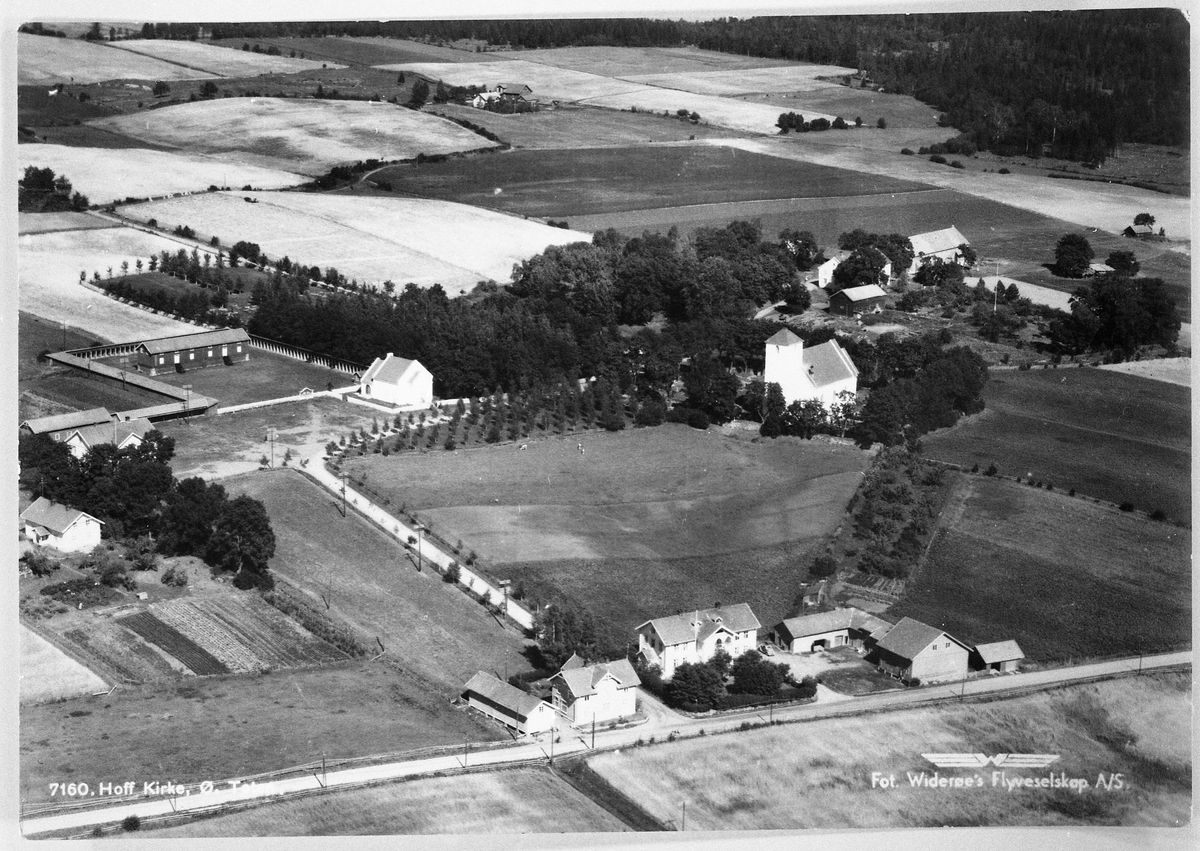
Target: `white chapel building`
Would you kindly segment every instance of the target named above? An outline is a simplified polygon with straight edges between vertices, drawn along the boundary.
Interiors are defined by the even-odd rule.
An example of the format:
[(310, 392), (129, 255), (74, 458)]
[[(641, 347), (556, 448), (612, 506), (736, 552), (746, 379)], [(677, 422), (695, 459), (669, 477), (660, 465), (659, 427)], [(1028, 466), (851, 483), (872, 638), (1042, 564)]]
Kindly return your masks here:
[(419, 361), (397, 357), (389, 352), (386, 357), (377, 358), (363, 375), (359, 391), (363, 397), (388, 404), (405, 407), (422, 407), (430, 405), (433, 399), (433, 376)]
[(787, 403), (815, 399), (829, 409), (842, 392), (856, 393), (858, 371), (851, 359), (835, 339), (806, 349), (803, 340), (789, 329), (783, 329), (766, 341), (764, 383), (779, 383)]

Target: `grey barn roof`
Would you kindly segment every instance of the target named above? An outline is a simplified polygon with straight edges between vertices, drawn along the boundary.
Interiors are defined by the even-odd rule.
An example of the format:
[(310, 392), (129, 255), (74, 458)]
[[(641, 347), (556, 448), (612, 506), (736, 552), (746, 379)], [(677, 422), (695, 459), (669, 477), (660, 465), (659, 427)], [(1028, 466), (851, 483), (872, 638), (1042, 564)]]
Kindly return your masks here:
[(139, 345), (152, 355), (194, 348), (232, 343), (248, 343), (251, 339), (245, 328), (226, 328), (221, 329), (143, 341)]
[(958, 248), (961, 245), (968, 244), (967, 240), (954, 226), (911, 236), (910, 239), (916, 258)]
[(954, 638), (945, 631), (905, 616), (879, 640), (878, 647), (903, 658), (911, 660), (943, 634), (968, 650), (966, 645)]
[(975, 649), (979, 654), (985, 664), (992, 664), (1000, 662), (1019, 660), (1025, 658), (1025, 654), (1014, 639), (977, 645)]
[(34, 434), (52, 433), (68, 429), (74, 429), (104, 423), (111, 422), (113, 418), (111, 413), (104, 407), (100, 407), (86, 410), (27, 420), (20, 425)]
[(861, 286), (843, 289), (833, 295), (831, 298), (840, 295), (853, 302), (856, 302), (871, 298), (877, 298), (886, 297), (887, 293), (882, 288), (875, 284)]
[(519, 718), (527, 718), (543, 701), (504, 682), (493, 675), (480, 670), (464, 687), (464, 693), (473, 693), (493, 703), (510, 711)]
[(814, 386), (821, 387), (843, 380), (856, 377), (859, 373), (852, 361), (836, 340), (832, 339), (824, 343), (804, 349), (802, 359)]
[(892, 626), (889, 622), (856, 608), (847, 607), (809, 615), (786, 619), (779, 624), (794, 638), (851, 628), (873, 633), (882, 627), (890, 628)]

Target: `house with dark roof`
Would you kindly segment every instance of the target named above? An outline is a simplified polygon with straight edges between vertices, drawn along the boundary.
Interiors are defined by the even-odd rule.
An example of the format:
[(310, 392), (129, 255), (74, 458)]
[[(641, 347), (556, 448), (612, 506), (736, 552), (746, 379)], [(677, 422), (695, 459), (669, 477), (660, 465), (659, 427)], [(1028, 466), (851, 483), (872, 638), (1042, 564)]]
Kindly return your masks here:
[(464, 687), (462, 696), (471, 707), (515, 730), (519, 735), (530, 735), (552, 730), (555, 726), (556, 715), (550, 704), (513, 686), (486, 672), (480, 671), (470, 679)]
[(219, 364), (230, 365), (236, 362), (249, 361), (250, 337), (245, 328), (225, 328), (208, 331), (143, 341), (135, 347), (135, 368), (152, 376), (164, 371), (185, 371)]
[(433, 376), (419, 361), (398, 357), (389, 352), (385, 357), (377, 358), (363, 375), (359, 392), (364, 398), (402, 407), (428, 407), (433, 401)]
[(574, 655), (551, 680), (553, 708), (573, 726), (582, 726), (595, 723), (603, 723), (633, 716), (637, 710), (637, 689), (640, 679), (627, 659), (588, 665)]
[(1126, 227), (1123, 232), (1123, 236), (1131, 238), (1142, 238), (1149, 237), (1154, 235), (1154, 228), (1150, 225), (1138, 225), (1134, 224)]
[(775, 626), (769, 636), (771, 641), (785, 651), (796, 653), (809, 653), (840, 646), (851, 646), (857, 648), (871, 647), (892, 628), (893, 624), (871, 614), (852, 607), (846, 607), (799, 617), (785, 619)]
[(89, 552), (100, 543), (103, 522), (80, 510), (40, 497), (21, 513), (25, 537), (36, 545), (53, 547), (63, 552)]
[(658, 667), (664, 679), (670, 679), (680, 664), (707, 662), (719, 650), (723, 650), (733, 658), (756, 648), (757, 631), (762, 626), (746, 603), (727, 606), (718, 605), (704, 610), (693, 610), (647, 621), (637, 627), (639, 654), (646, 664)]
[(520, 83), (501, 83), (496, 85), (495, 91), (499, 93), (504, 100), (526, 100), (526, 96), (532, 94), (532, 88), (526, 84)]
[(805, 347), (802, 339), (789, 329), (785, 328), (766, 340), (764, 383), (778, 383), (787, 402), (812, 399), (819, 401), (828, 409), (843, 393), (856, 394), (858, 370), (836, 339), (811, 347)]
[(923, 683), (962, 679), (966, 677), (971, 647), (942, 630), (911, 618), (905, 617), (878, 639), (871, 654), (880, 670), (906, 682), (917, 680)]
[(887, 295), (883, 289), (876, 284), (843, 289), (829, 296), (829, 312), (850, 316), (857, 314), (861, 314), (880, 309)]
[(978, 670), (988, 670), (1000, 672), (1012, 672), (1017, 670), (1020, 661), (1024, 659), (1025, 655), (1015, 640), (1000, 641), (976, 645), (971, 655), (971, 661), (972, 667)]
[(962, 258), (961, 247), (970, 243), (954, 226), (939, 230), (913, 235), (909, 239), (914, 251), (914, 256), (908, 271), (910, 275), (915, 274), (923, 264), (937, 258), (950, 262), (959, 263)]

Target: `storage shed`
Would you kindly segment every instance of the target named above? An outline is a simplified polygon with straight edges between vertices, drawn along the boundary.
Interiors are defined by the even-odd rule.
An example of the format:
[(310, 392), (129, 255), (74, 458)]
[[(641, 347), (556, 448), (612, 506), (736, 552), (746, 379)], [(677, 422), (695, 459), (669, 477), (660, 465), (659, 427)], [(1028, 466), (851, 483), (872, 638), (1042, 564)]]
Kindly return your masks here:
[(471, 707), (504, 724), (522, 735), (541, 733), (554, 728), (556, 715), (553, 708), (546, 702), (506, 683), (489, 673), (480, 670), (464, 687), (463, 696)]
[(135, 368), (152, 376), (164, 371), (184, 371), (219, 364), (231, 365), (236, 362), (249, 360), (250, 336), (244, 328), (229, 328), (144, 341), (140, 342), (135, 349), (136, 357)]

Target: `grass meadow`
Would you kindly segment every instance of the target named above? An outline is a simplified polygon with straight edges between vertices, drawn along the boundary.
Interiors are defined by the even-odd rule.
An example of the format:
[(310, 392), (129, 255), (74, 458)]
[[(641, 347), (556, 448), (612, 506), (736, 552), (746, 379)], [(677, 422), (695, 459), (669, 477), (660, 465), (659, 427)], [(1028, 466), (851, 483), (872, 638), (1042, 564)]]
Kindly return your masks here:
[(781, 617), (791, 604), (810, 549), (837, 526), (871, 456), (855, 448), (793, 439), (757, 442), (670, 424), (656, 428), (529, 441), (527, 452), (508, 446), (456, 452), (409, 453), (349, 459), (345, 469), (394, 504), (413, 510), (443, 538), (477, 552), (488, 571), (522, 584), (529, 595), (543, 600), (568, 598), (585, 606), (621, 635), (642, 620), (682, 607), (748, 601), (761, 619)]
[(993, 372), (984, 392), (985, 410), (951, 428), (922, 438), (926, 456), (968, 467), (978, 463), (983, 470), (994, 461), (1003, 475), (1031, 475), (1061, 491), (1075, 490), (1079, 493), (1117, 504), (1128, 502), (1144, 512), (1159, 510), (1175, 522), (1188, 523), (1191, 515), (1190, 388), (1104, 370), (1059, 368), (1055, 370)]
[(539, 767), (416, 780), (258, 806), (241, 812), (154, 830), (146, 835), (152, 838), (227, 838), (250, 836), (280, 836), (482, 834), (605, 832), (627, 830), (621, 822), (547, 770)]
[(496, 54), (480, 54), (429, 44), (385, 37), (295, 37), (254, 39), (237, 38), (213, 41), (214, 45), (240, 49), (243, 43), (258, 44), (264, 47), (275, 46), (288, 55), (294, 49), (298, 57), (303, 53), (305, 58), (323, 61), (328, 60), (354, 66), (409, 62), (435, 61), (472, 63), (494, 61)]
[(579, 150), (511, 152), (501, 157), (479, 157), (413, 167), (397, 165), (376, 175), (405, 193), (456, 201), (532, 216), (578, 216), (620, 211), (781, 198), (871, 195), (910, 192), (926, 188), (919, 184), (794, 161), (785, 161), (727, 146), (688, 146), (605, 148)]
[(215, 79), (215, 74), (127, 51), (119, 50), (107, 44), (81, 40), (17, 33), (17, 79), (20, 84), (52, 85), (66, 81), (81, 84), (117, 79), (128, 80), (166, 81), (206, 79)]
[(435, 686), (436, 699), (447, 700), (478, 670), (491, 670), (502, 676), (529, 668), (522, 652), (527, 642), (513, 626), (495, 620), (483, 607), (431, 571), (418, 572), (396, 542), (353, 512), (343, 519), (336, 499), (296, 473), (252, 474), (223, 482), (231, 495), (249, 494), (265, 503), (277, 536), (277, 550), (270, 567), (278, 574), (303, 590), (319, 609), (322, 596), (329, 601), (331, 615), (354, 626), (371, 643), (377, 636), (397, 664)]
[(22, 623), (19, 638), (19, 659), (20, 671), (19, 694), (21, 704), (43, 703), (84, 695), (107, 689), (107, 685), (100, 677)]
[(908, 616), (939, 625), (970, 643), (1016, 639), (1029, 659), (1044, 662), (1175, 649), (1191, 644), (1191, 606), (1190, 537), (1186, 529), (1124, 513), (1078, 498), (981, 476), (963, 478), (968, 489), (964, 501), (943, 511), (943, 526), (900, 603), (888, 610), (892, 617)]
[(465, 711), (450, 711), (443, 695), (429, 689), (429, 684), (388, 664), (386, 658), (313, 668), (293, 668), (262, 675), (228, 675), (179, 679), (172, 682), (121, 686), (109, 695), (22, 708), (20, 728), (20, 795), (28, 803), (49, 802), (49, 783), (67, 777), (92, 784), (111, 779), (170, 779), (186, 783), (243, 776), (326, 759), (335, 759), (503, 738), (496, 727), (482, 724)]
[(114, 47), (151, 57), (172, 64), (200, 70), (222, 77), (250, 77), (268, 74), (290, 74), (324, 68), (322, 62), (309, 59), (290, 58), (286, 56), (275, 56), (232, 48), (181, 40), (133, 39), (114, 43)]
[[(1190, 674), (1167, 674), (1058, 689), (1024, 697), (796, 724), (605, 754), (588, 761), (592, 768), (659, 819), (678, 824), (686, 800), (688, 830), (816, 829), (1050, 825), (1083, 827), (1103, 825), (1182, 826), (1191, 819)], [(1086, 779), (1092, 787), (1083, 792), (1043, 789), (1008, 790), (992, 786), (991, 768), (980, 771), (983, 787), (932, 789), (911, 787), (908, 776), (936, 771), (920, 754), (929, 752), (1054, 753), (1062, 757), (1048, 769), (1007, 771), (1010, 776), (1045, 776), (1052, 771)], [(1096, 789), (1097, 775), (1123, 774), (1123, 789)], [(895, 788), (872, 787), (872, 773), (896, 777)], [(942, 769), (942, 777), (973, 776), (970, 770)]]

